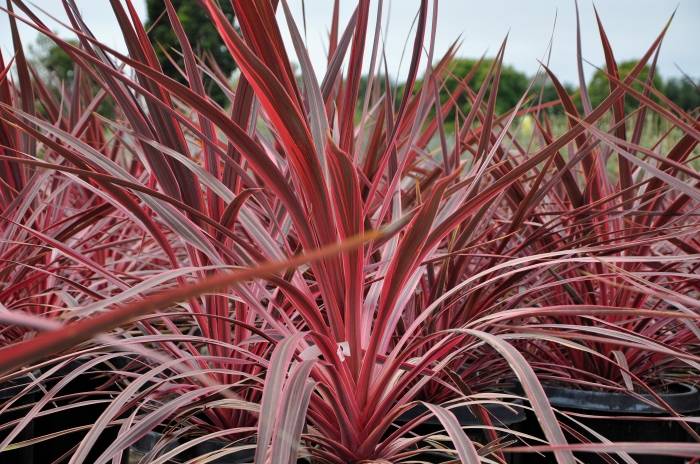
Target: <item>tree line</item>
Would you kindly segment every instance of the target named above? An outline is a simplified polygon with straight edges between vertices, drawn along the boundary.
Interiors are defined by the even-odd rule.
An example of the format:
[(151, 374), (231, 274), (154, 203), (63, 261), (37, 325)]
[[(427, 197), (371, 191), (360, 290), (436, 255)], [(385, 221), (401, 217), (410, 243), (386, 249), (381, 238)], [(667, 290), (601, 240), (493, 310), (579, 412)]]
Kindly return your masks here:
[[(203, 63), (216, 69), (220, 76), (232, 76), (235, 64), (207, 15), (195, 0), (172, 0), (180, 20), (197, 54), (202, 57)], [(165, 8), (163, 0), (147, 0), (146, 5), (148, 18), (145, 24), (151, 38), (157, 44), (156, 53), (166, 74), (184, 83), (185, 79), (181, 73), (182, 63), (179, 43), (164, 14)], [(653, 80), (653, 86), (684, 111), (693, 111), (700, 106), (700, 81), (684, 76), (665, 79), (656, 73)], [(33, 50), (35, 63), (45, 72), (53, 73), (60, 81), (66, 82), (72, 80), (73, 64), (66, 53), (47, 39), (41, 39)], [(475, 60), (468, 58), (457, 58), (448, 67), (448, 76), (443, 84), (451, 94), (468, 74), (472, 74), (468, 84), (472, 90), (478, 91), (493, 63), (492, 59)], [(530, 84), (530, 77), (509, 65), (503, 65), (501, 72), (496, 111), (502, 113), (515, 106)], [(609, 93), (609, 81), (604, 69), (597, 69), (587, 85), (592, 105), (600, 103)], [(533, 88), (541, 97), (543, 102), (558, 100), (555, 89), (548, 80), (542, 79)], [(223, 92), (210, 77), (205, 76), (209, 94), (219, 104), (225, 104), (226, 98)], [(621, 79), (625, 77), (636, 64), (636, 60), (627, 60), (618, 64)], [(580, 93), (576, 86), (566, 83), (564, 87), (579, 107), (581, 106)], [(644, 88), (641, 82), (646, 82), (649, 70), (647, 66), (633, 86), (640, 91)], [(229, 2), (223, 2), (226, 14), (231, 21), (235, 21), (234, 14)], [(628, 97), (625, 104), (628, 110), (634, 109), (637, 102)], [(402, 84), (395, 84), (394, 95), (400, 96), (403, 90)], [(457, 102), (462, 108), (466, 103), (466, 97), (462, 96)], [(380, 77), (378, 88), (383, 88), (386, 80)], [(361, 85), (365, 86), (368, 79), (364, 78)]]

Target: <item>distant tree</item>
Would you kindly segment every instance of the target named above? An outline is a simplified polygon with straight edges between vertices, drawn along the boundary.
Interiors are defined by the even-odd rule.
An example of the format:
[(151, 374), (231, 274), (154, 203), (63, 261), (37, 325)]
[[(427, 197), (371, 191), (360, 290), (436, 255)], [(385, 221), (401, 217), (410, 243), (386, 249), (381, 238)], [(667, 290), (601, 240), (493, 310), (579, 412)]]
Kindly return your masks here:
[[(593, 106), (600, 104), (610, 93), (610, 88), (609, 79), (604, 70), (598, 69), (594, 74), (588, 86), (589, 97)], [(617, 64), (621, 80), (627, 77), (639, 61), (634, 60), (625, 61)], [(643, 83), (646, 83), (649, 73), (649, 67), (645, 66), (634, 82), (632, 86), (637, 91), (643, 91)], [(633, 110), (639, 105), (638, 100), (633, 97), (625, 96), (625, 110), (628, 112)], [(661, 78), (658, 73), (654, 75), (653, 86), (658, 89), (663, 90), (663, 83)]]
[[(376, 75), (373, 81), (372, 91), (373, 95), (380, 95), (386, 92), (386, 88), (387, 80), (385, 75)], [(367, 75), (363, 75), (360, 80), (358, 94), (362, 102), (365, 97), (365, 94), (367, 90), (369, 80)], [(391, 90), (392, 94), (396, 94), (397, 90), (397, 84), (389, 79), (389, 83)]]
[(700, 82), (693, 82), (686, 78), (671, 78), (666, 83), (664, 87), (664, 94), (667, 97), (677, 105), (686, 111), (692, 111), (700, 107)]
[[(508, 65), (504, 65), (501, 69), (499, 88), (496, 101), (496, 112), (501, 114), (513, 108), (527, 89), (529, 82), (528, 77), (523, 73)], [(441, 102), (445, 102), (450, 95), (477, 64), (478, 60), (467, 58), (459, 58), (453, 60), (449, 65), (440, 94)], [(486, 77), (493, 63), (493, 59), (484, 59), (476, 70), (468, 85), (474, 92), (478, 92)], [(470, 107), (468, 97), (462, 92), (456, 103), (463, 112), (468, 112)], [(401, 100), (405, 88), (403, 83), (397, 86), (394, 99)], [(454, 111), (447, 116), (447, 124), (454, 119)], [(416, 84), (417, 89), (422, 86), (423, 82), (419, 80)], [(489, 96), (488, 90), (485, 99)]]
[[(700, 107), (700, 83), (687, 78), (671, 78), (666, 82), (656, 73), (653, 82), (654, 87), (662, 92), (677, 105), (686, 111), (692, 111)], [(500, 114), (514, 107), (529, 85), (529, 78), (523, 73), (509, 66), (502, 67), (496, 110)], [(447, 95), (456, 89), (458, 81), (462, 79), (471, 71), (478, 61), (473, 59), (456, 59), (450, 66), (441, 96), (442, 102), (446, 101)], [(588, 86), (588, 93), (594, 106), (600, 104), (609, 93), (609, 81), (604, 71), (598, 70), (592, 78)], [(534, 104), (539, 100), (541, 91), (542, 103), (559, 100), (559, 96), (551, 82), (545, 75), (540, 75), (533, 85), (531, 92)], [(480, 65), (469, 84), (473, 91), (477, 93), (494, 61), (486, 58)], [(583, 112), (580, 93), (578, 87), (566, 82), (561, 82), (564, 88), (578, 109), (579, 113)], [(622, 78), (627, 77), (638, 61), (631, 60), (619, 63), (619, 70)], [(396, 101), (400, 101), (404, 91), (404, 83), (397, 83), (395, 88), (392, 81), (392, 92)], [(382, 76), (375, 79), (374, 91), (384, 93), (386, 80)], [(638, 100), (629, 96), (625, 101), (627, 112), (631, 111), (638, 106)], [(546, 110), (549, 114), (564, 114), (562, 105), (556, 105)], [(367, 85), (367, 76), (363, 76), (360, 83), (360, 95), (364, 96)], [(463, 112), (469, 110), (466, 97), (462, 96), (458, 102)], [(649, 68), (645, 66), (638, 79), (645, 83), (648, 76)], [(632, 86), (639, 91), (643, 91), (643, 85), (636, 81)], [(448, 116), (447, 124), (454, 118), (453, 114)], [(419, 87), (423, 84), (419, 80), (415, 85)]]
[[(53, 92), (59, 101), (61, 93), (72, 87), (75, 70), (75, 64), (72, 58), (60, 47), (47, 36), (40, 35), (35, 44), (30, 46), (31, 61), (35, 71), (42, 77), (49, 90)], [(114, 114), (114, 102), (108, 94), (97, 108), (96, 112), (111, 119)], [(88, 86), (92, 94), (96, 94), (99, 88), (84, 72), (82, 84)], [(69, 38), (68, 43), (74, 46), (79, 46), (79, 41)]]
[[(235, 63), (206, 11), (197, 0), (171, 0), (192, 47), (196, 54), (205, 56), (214, 61), (224, 74), (229, 77), (236, 68)], [(165, 5), (163, 0), (147, 0), (146, 5), (148, 19), (145, 25), (153, 42), (157, 55), (165, 73), (171, 77), (182, 82), (186, 81), (170, 60), (173, 59), (182, 67), (181, 50), (178, 40), (165, 13)], [(209, 79), (205, 77), (205, 82), (210, 95), (220, 104), (224, 104), (226, 99), (222, 90)], [(220, 3), (222, 10), (230, 22), (234, 23), (234, 14), (231, 2), (225, 1)]]
[[(39, 72), (48, 73), (50, 77), (54, 77), (63, 82), (71, 82), (74, 74), (74, 63), (72, 59), (62, 48), (57, 45), (47, 36), (41, 35), (37, 38), (36, 44), (30, 47), (32, 59)], [(79, 41), (72, 39), (66, 41), (72, 45), (77, 46)]]
[[(523, 73), (508, 65), (504, 65), (501, 70), (500, 81), (496, 103), (496, 112), (502, 113), (514, 107), (527, 89), (529, 82), (528, 77)], [(457, 88), (459, 80), (464, 79), (477, 64), (478, 60), (462, 58), (453, 60), (449, 67), (449, 73), (445, 83), (445, 89), (450, 93)], [(477, 93), (486, 78), (493, 63), (493, 59), (484, 59), (476, 70), (473, 77), (469, 83), (469, 87)], [(467, 97), (463, 95), (458, 102), (459, 106), (464, 108), (467, 101)]]

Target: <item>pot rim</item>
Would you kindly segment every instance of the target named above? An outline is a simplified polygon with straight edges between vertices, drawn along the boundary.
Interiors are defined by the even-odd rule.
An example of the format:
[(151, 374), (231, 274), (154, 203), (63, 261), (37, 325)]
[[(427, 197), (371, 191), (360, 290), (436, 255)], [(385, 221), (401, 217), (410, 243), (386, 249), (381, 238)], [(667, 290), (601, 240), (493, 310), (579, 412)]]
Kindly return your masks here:
[[(6, 401), (15, 397), (34, 380), (32, 376), (39, 376), (38, 371), (33, 373), (28, 373), (18, 377), (0, 383), (0, 401)], [(38, 393), (41, 391), (39, 385), (35, 385), (32, 390), (25, 393), (24, 397), (29, 397)]]
[[(655, 407), (626, 392), (611, 392), (574, 388), (558, 385), (543, 385), (544, 390), (552, 406), (556, 408), (560, 408), (602, 412), (613, 412), (618, 413), (662, 415), (668, 411), (657, 404), (653, 396), (647, 393), (635, 393), (639, 396), (655, 404)], [(679, 391), (657, 394), (678, 413), (688, 413), (700, 410), (700, 390), (694, 385), (687, 383), (674, 383), (673, 385), (683, 390)]]
[[(218, 438), (212, 438), (189, 448), (179, 455), (170, 459), (174, 462), (181, 462), (188, 461), (192, 458), (187, 453), (197, 453), (197, 450), (206, 453), (219, 450), (227, 446), (231, 442)], [(141, 453), (146, 453), (151, 451), (153, 447), (164, 435), (162, 432), (152, 430), (131, 445), (133, 449)], [(220, 458), (225, 460), (230, 458), (232, 463), (242, 459), (247, 459), (254, 456), (255, 448), (251, 449), (238, 450), (230, 455)], [(176, 438), (175, 440), (166, 444), (162, 451), (169, 451), (181, 444), (181, 438)], [(212, 462), (220, 462), (218, 459)]]
[[(523, 403), (522, 400), (509, 401), (511, 408), (503, 404), (492, 402), (484, 403), (480, 404), (489, 411), (494, 425), (512, 425), (524, 421), (526, 417), (525, 410), (521, 407)], [(479, 419), (471, 413), (468, 405), (461, 405), (449, 409), (453, 412), (462, 426), (474, 426), (483, 425)], [(394, 420), (395, 423), (404, 424), (429, 410), (419, 401)], [(435, 416), (429, 416), (422, 424), (429, 425), (443, 425)]]

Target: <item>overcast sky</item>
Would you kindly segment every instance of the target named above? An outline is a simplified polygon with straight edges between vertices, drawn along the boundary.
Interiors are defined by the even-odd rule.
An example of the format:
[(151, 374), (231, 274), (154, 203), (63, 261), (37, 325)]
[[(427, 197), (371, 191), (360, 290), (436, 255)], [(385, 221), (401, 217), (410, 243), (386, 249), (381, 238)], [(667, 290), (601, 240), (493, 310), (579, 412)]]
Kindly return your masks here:
[[(554, 26), (554, 42), (550, 62), (551, 67), (561, 80), (573, 83), (577, 81), (575, 51), (575, 12), (573, 0), (440, 0), (435, 47), (436, 59), (454, 40), (461, 39), (460, 56), (477, 57), (484, 53), (494, 54), (505, 36), (510, 31), (505, 61), (528, 74), (536, 73), (539, 59), (546, 58), (547, 47)], [(698, 51), (700, 40), (700, 0), (599, 0), (596, 4), (618, 60), (637, 58), (643, 54), (677, 6), (678, 10), (664, 43), (659, 61), (659, 72), (665, 77), (681, 75), (678, 67), (691, 76), (700, 77), (700, 61)], [(388, 25), (387, 31), (382, 29), (389, 69), (395, 77), (405, 75), (408, 57), (399, 68), (404, 46), (412, 33), (411, 28), (420, 0), (384, 0), (383, 28)], [(306, 0), (306, 34), (309, 53), (317, 73), (322, 75), (325, 70), (325, 53), (333, 0)], [(98, 38), (111, 46), (125, 50), (108, 0), (76, 0), (87, 23)], [(592, 2), (581, 0), (580, 7), (584, 58), (596, 65), (604, 62)], [(12, 48), (7, 18), (0, 18), (0, 46), (5, 57), (10, 56)], [(64, 19), (60, 0), (34, 0), (35, 4)], [(288, 0), (297, 20), (299, 28), (303, 30), (301, 0)], [(346, 21), (356, 0), (341, 0), (341, 21)], [(36, 41), (36, 34), (27, 27), (21, 27), (25, 45)], [(71, 35), (47, 17), (46, 22), (65, 37)], [(140, 14), (145, 17), (144, 0), (133, 0)], [(280, 16), (285, 38), (289, 44), (285, 20)], [(374, 21), (373, 14), (368, 40), (371, 45)], [(586, 73), (589, 77), (595, 68), (586, 64)], [(379, 0), (373, 0), (372, 5), (375, 10)]]

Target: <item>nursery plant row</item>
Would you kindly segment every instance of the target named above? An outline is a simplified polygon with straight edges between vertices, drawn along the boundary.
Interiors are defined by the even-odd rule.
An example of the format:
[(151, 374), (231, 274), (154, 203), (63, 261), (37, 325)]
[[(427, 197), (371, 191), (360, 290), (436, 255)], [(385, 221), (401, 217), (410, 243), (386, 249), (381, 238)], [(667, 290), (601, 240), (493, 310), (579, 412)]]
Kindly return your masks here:
[[(597, 22), (610, 94), (592, 106), (583, 77), (587, 45), (578, 40), (569, 64), (582, 76), (572, 95), (545, 61), (514, 108), (496, 111), (507, 39), (496, 51), (481, 86), (470, 85), (482, 61), (447, 91), (460, 42), (437, 54), (438, 15), (451, 15), (449, 8), (430, 0), (418, 1), (402, 69), (390, 69), (386, 57), (386, 5), (381, 1), (335, 2), (326, 39), (326, 69), (314, 69), (306, 44), (305, 24), (284, 0), (232, 0), (235, 22), (212, 0), (198, 0), (238, 69), (233, 78), (188, 38), (175, 6), (167, 0), (159, 21), (170, 26), (180, 46), (166, 50), (148, 35), (131, 0), (105, 2), (105, 13), (115, 17), (128, 51), (117, 51), (91, 32), (74, 0), (63, 1), (67, 22), (60, 23), (26, 0), (8, 0), (3, 11), (15, 49), (0, 58), (0, 463), (256, 463), (676, 463), (699, 462), (700, 439), (700, 111), (684, 111), (653, 86), (656, 64), (671, 20), (660, 25), (658, 37), (638, 50), (641, 57), (629, 74), (621, 75), (601, 17), (579, 19)], [(29, 60), (19, 31), (30, 27), (53, 41), (75, 66), (69, 80), (61, 81)], [(558, 99), (542, 102), (543, 83), (554, 85)], [(164, 53), (177, 74), (163, 72), (160, 54)], [(211, 85), (225, 96), (223, 104), (212, 98)]]

